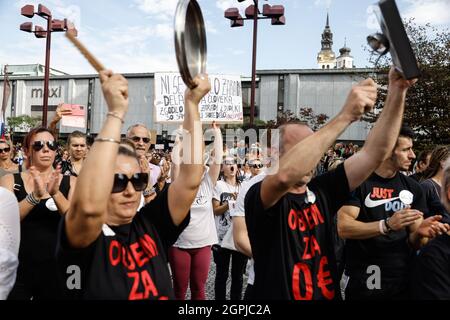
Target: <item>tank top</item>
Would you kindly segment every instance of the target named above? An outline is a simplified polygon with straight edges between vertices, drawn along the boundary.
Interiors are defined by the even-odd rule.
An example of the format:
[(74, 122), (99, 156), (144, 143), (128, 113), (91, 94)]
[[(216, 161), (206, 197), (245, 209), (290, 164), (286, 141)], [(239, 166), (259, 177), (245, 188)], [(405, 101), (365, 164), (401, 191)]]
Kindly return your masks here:
[[(61, 298), (57, 278), (57, 273), (55, 255), (57, 239), (58, 226), (62, 216), (58, 211), (52, 198), (47, 198), (40, 201), (28, 214), (21, 222), (21, 239), (19, 253), (19, 265), (16, 284), (10, 296), (10, 299), (46, 299), (56, 299)], [(27, 193), (20, 173), (14, 175), (14, 192), (19, 202), (26, 198)], [(64, 176), (61, 182), (59, 190), (67, 199), (70, 188), (70, 176)]]

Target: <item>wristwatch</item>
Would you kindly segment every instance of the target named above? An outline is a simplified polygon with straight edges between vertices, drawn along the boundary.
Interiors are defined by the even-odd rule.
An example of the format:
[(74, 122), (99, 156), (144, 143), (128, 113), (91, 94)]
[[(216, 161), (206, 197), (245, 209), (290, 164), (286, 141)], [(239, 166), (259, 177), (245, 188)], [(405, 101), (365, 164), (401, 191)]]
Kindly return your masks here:
[(384, 220), (385, 227), (386, 225), (387, 232), (393, 231), (392, 230), (392, 229), (389, 225), (388, 223), (390, 218), (389, 217)]

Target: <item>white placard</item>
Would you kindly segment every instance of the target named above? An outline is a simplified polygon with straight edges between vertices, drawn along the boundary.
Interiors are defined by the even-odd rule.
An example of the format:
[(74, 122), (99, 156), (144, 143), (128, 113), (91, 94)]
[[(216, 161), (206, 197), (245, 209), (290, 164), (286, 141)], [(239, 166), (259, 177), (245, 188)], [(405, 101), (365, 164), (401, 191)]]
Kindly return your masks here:
[[(199, 105), (200, 118), (202, 122), (239, 123), (243, 123), (242, 90), (240, 76), (220, 75), (209, 75), (209, 79), (211, 84), (211, 90), (201, 101)], [(155, 73), (155, 98), (154, 102), (156, 117), (156, 122), (163, 123), (178, 123), (183, 121), (184, 117), (184, 94), (186, 87), (179, 73)]]
[(164, 150), (164, 144), (155, 144), (155, 149), (158, 150)]

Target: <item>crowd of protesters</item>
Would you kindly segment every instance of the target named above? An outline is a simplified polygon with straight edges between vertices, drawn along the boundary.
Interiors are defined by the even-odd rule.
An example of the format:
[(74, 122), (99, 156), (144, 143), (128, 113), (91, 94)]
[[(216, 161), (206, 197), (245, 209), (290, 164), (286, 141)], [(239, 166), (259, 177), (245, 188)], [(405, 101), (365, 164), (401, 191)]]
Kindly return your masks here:
[[(353, 87), (340, 113), (319, 131), (313, 132), (304, 123), (287, 123), (279, 127), (279, 140), (273, 145), (236, 139), (231, 145), (223, 142), (220, 126), (213, 124), (214, 143), (205, 147), (197, 105), (210, 88), (207, 75), (196, 76), (197, 87), (185, 92), (185, 119), (171, 150), (152, 150), (150, 130), (143, 124), (135, 124), (128, 128), (125, 136), (121, 136), (123, 120), (128, 111), (128, 83), (121, 75), (104, 70), (100, 76), (103, 92), (109, 111), (100, 133), (93, 141), (80, 131), (71, 132), (66, 141), (57, 138), (56, 125), (65, 112), (60, 106), (49, 128), (33, 128), (22, 142), (14, 144), (8, 139), (0, 140), (0, 276), (0, 298), (15, 300), (44, 299), (185, 299), (189, 287), (192, 299), (204, 300), (206, 283), (212, 260), (215, 265), (215, 300), (225, 300), (227, 296), (227, 281), (231, 277), (230, 299), (241, 300), (245, 273), (249, 272), (245, 299), (311, 300), (316, 299), (400, 299), (416, 298), (450, 299), (449, 244), (449, 146), (439, 146), (422, 152), (417, 159), (413, 150), (414, 133), (402, 125), (406, 91), (415, 81), (405, 81), (395, 70), (390, 70), (388, 99), (382, 113), (363, 145), (335, 142), (346, 127), (372, 109), (377, 95), (376, 84), (369, 78)], [(368, 268), (374, 265), (381, 267), (381, 280), (368, 287), (370, 273)]]

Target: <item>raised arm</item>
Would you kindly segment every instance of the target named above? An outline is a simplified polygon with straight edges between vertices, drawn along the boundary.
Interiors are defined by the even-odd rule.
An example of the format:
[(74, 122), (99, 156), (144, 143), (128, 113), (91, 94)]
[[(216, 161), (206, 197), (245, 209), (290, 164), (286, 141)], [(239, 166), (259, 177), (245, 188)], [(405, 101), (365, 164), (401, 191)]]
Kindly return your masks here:
[[(192, 89), (187, 89), (185, 95), (185, 112), (183, 126), (184, 131), (183, 144), (183, 158), (180, 167), (179, 174), (175, 181), (169, 186), (168, 195), (168, 204), (173, 223), (178, 225), (185, 219), (194, 200), (201, 182), (202, 175), (204, 170), (202, 161), (203, 155), (203, 142), (202, 127), (198, 109), (198, 105), (203, 97), (210, 91), (210, 84), (207, 75), (199, 75), (194, 80), (198, 87)], [(185, 133), (188, 133), (188, 138)]]
[(361, 151), (357, 153), (344, 162), (345, 169), (349, 185), (350, 190), (353, 190), (369, 177), (372, 172), (385, 160), (394, 148), (397, 140), (401, 125), (405, 104), (406, 95), (408, 88), (414, 84), (417, 80), (406, 80), (392, 67), (389, 73), (389, 80), (388, 93), (383, 110), (373, 129), (371, 130)]
[(376, 83), (371, 79), (367, 79), (352, 87), (345, 104), (340, 113), (325, 126), (318, 131), (304, 139), (282, 156), (277, 173), (266, 177), (262, 183), (261, 190), (261, 197), (264, 208), (270, 208), (279, 201), (288, 191), (292, 187), (303, 177), (311, 172), (316, 166), (327, 149), (348, 126), (353, 122), (360, 119), (364, 113), (372, 109), (376, 99)]
[(115, 167), (119, 144), (112, 141), (120, 142), (122, 122), (119, 118), (124, 118), (128, 108), (128, 84), (126, 79), (118, 74), (114, 74), (110, 71), (101, 71), (100, 79), (104, 96), (107, 103), (109, 112), (112, 116), (107, 117), (97, 138), (106, 139), (102, 142), (95, 142), (92, 146), (78, 178), (69, 210), (66, 216), (66, 233), (70, 245), (76, 248), (83, 248), (88, 246), (96, 240), (106, 219), (106, 211), (113, 184)]

